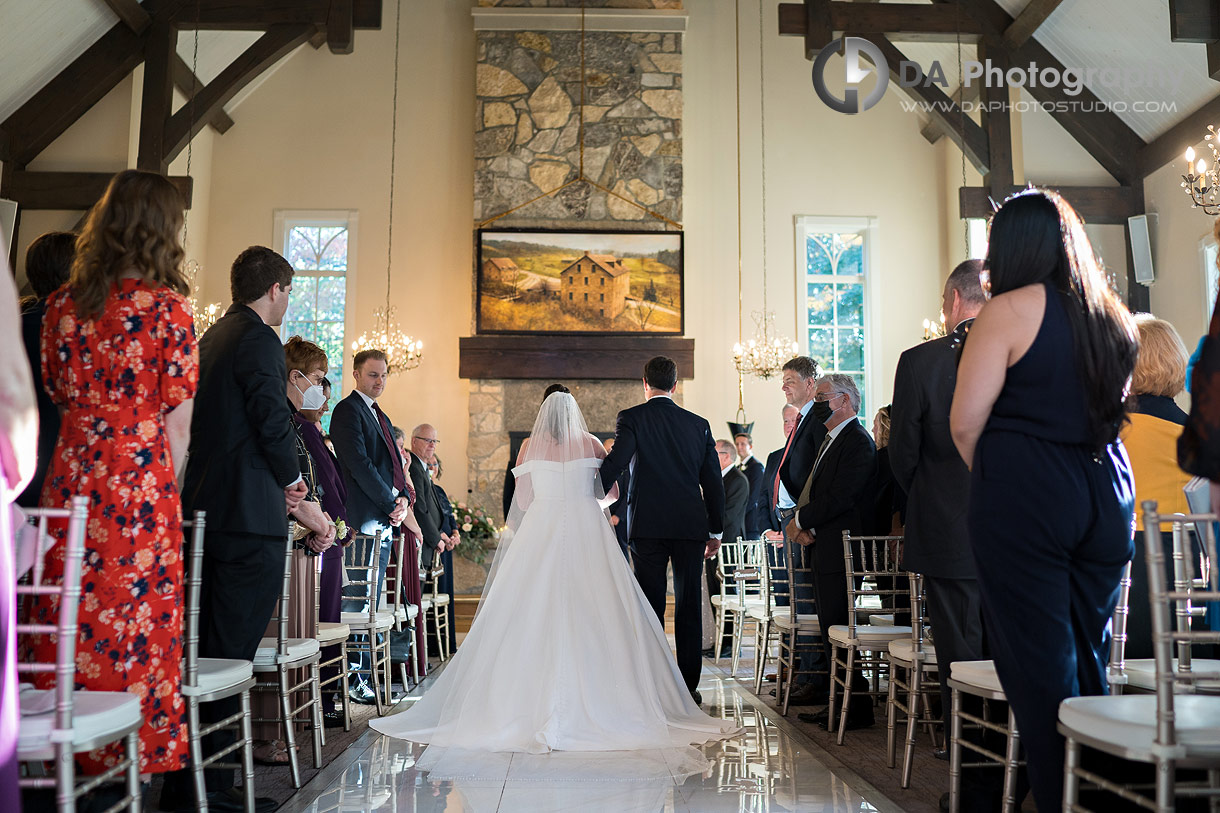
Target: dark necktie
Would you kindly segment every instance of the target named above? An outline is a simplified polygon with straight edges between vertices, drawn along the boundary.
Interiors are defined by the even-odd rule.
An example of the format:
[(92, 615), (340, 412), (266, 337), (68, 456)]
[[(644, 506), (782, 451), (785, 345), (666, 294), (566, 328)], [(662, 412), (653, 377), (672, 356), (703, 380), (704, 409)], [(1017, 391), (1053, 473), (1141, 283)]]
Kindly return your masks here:
[(832, 439), (830, 434), (828, 433), (824, 438), (820, 446), (816, 457), (815, 458), (815, 463), (811, 471), (811, 475), (817, 471), (824, 453), (830, 444)]
[(406, 480), (401, 458), (393, 438), (391, 425), (384, 413), (374, 401), (373, 409), (377, 415), (383, 439), (391, 454), (393, 477), (393, 485), (400, 495), (406, 492)]
[(789, 436), (779, 464), (773, 485), (771, 510), (774, 511), (777, 506), (779, 489), (781, 480), (780, 473), (784, 464), (804, 416), (801, 415)]

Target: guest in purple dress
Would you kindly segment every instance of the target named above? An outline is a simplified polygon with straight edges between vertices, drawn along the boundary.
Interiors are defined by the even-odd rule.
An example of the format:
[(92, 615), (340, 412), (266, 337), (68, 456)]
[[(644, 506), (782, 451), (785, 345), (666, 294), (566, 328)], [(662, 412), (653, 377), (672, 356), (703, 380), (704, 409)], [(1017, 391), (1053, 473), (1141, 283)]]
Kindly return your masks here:
[[(346, 519), (345, 505), (347, 494), (334, 455), (326, 445), (321, 430), (322, 417), (329, 411), (331, 395), (331, 383), (323, 378), (322, 387), (326, 400), (319, 410), (299, 410), (294, 416), (300, 435), (314, 463), (316, 481), (315, 490), (320, 499), (324, 511), (335, 520)], [(348, 537), (323, 552), (319, 602), (319, 622), (340, 622), (341, 586), (343, 559), (343, 547), (352, 537)], [(323, 696), (323, 708), (328, 724), (342, 725), (341, 711), (337, 710), (335, 693), (328, 693)], [(339, 656), (338, 645), (322, 650), (323, 661)], [(328, 667), (322, 671), (321, 677), (324, 681), (337, 673), (336, 667)]]

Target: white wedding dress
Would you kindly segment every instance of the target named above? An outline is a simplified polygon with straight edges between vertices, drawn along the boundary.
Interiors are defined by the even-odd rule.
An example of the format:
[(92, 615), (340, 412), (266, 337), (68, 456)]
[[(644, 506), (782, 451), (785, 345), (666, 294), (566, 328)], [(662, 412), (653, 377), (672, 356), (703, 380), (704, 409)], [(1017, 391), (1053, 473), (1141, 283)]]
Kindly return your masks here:
[[(662, 750), (672, 774), (680, 763), (688, 774), (702, 770), (704, 763), (691, 745), (734, 735), (736, 723), (707, 716), (694, 702), (683, 681), (662, 628), (628, 566), (600, 502), (599, 457), (575, 458), (576, 453), (602, 453), (597, 440), (583, 431), (583, 419), (571, 432), (584, 434), (577, 443), (568, 437), (559, 446), (568, 460), (529, 459), (512, 470), (518, 482), (515, 503), (521, 506), (519, 524), (502, 541), (470, 633), (432, 686), (410, 709), (370, 722), (372, 728), (389, 736), (430, 744), (416, 765), (421, 769), (471, 776), (479, 752), (610, 752)], [(587, 775), (591, 765), (568, 759), (569, 766)], [(561, 396), (572, 402), (563, 408), (576, 409), (570, 395), (555, 392), (544, 405)], [(630, 772), (647, 762), (618, 760)], [(554, 778), (555, 760), (540, 770)]]

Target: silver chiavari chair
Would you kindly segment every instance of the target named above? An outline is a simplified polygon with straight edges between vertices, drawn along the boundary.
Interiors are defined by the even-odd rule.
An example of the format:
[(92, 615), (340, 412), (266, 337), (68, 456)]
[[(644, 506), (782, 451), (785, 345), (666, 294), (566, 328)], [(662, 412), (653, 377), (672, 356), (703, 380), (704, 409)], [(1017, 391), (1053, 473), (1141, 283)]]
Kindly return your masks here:
[[(206, 523), (205, 511), (195, 511), (192, 521), (183, 521), (183, 530), (189, 541), (187, 548), (186, 616), (182, 692), (187, 704), (188, 739), (193, 784), (200, 811), (207, 812), (204, 769), (208, 767), (239, 768), (243, 774), (244, 807), (247, 813), (253, 813), (255, 808), (250, 697), (249, 693), (255, 682), (252, 662), (235, 659), (202, 658), (198, 657), (200, 600)], [(200, 723), (199, 704), (223, 699), (235, 695), (240, 695), (240, 712), (210, 724), (205, 729)], [(202, 738), (218, 729), (237, 725), (240, 736), (231, 744), (204, 759), (202, 748)], [(241, 764), (219, 762), (224, 757), (241, 748)]]
[[(890, 664), (889, 687), (887, 702), (887, 737), (888, 767), (893, 768), (896, 763), (896, 712), (902, 712), (907, 720), (901, 786), (908, 789), (910, 785), (917, 723), (931, 730), (942, 722), (930, 713), (929, 698), (939, 693), (939, 683), (928, 675), (937, 669), (936, 653), (928, 633), (929, 627), (925, 612), (923, 575), (909, 573), (912, 624), (910, 637), (890, 641), (888, 655)], [(899, 692), (905, 693), (905, 702), (900, 696)]]
[[(1077, 802), (1082, 783), (1105, 790), (1139, 806), (1160, 813), (1174, 810), (1177, 797), (1209, 800), (1212, 811), (1220, 804), (1220, 696), (1199, 691), (1207, 687), (1215, 691), (1218, 675), (1181, 668), (1181, 658), (1193, 644), (1220, 644), (1220, 631), (1191, 629), (1192, 604), (1220, 601), (1220, 575), (1214, 565), (1217, 560), (1215, 525), (1217, 514), (1158, 514), (1156, 501), (1144, 501), (1143, 508), (1155, 668), (1155, 695), (1133, 694), (1069, 698), (1060, 705), (1058, 731), (1066, 737), (1064, 811), (1085, 810)], [(1176, 534), (1188, 524), (1197, 524), (1210, 566), (1207, 573), (1194, 573), (1193, 557), (1175, 556), (1180, 561), (1172, 588), (1168, 583), (1160, 531), (1163, 523), (1172, 523)], [(1084, 746), (1127, 760), (1155, 765), (1155, 785), (1124, 784), (1083, 768), (1080, 755)], [(1175, 775), (1178, 768), (1206, 769), (1206, 780), (1179, 782)], [(1175, 646), (1180, 654), (1176, 665), (1173, 657)]]
[(778, 637), (780, 677), (777, 682), (777, 699), (781, 699), (781, 713), (787, 715), (790, 703), (790, 694), (796, 677), (800, 674), (826, 674), (824, 670), (799, 670), (800, 654), (808, 651), (815, 652), (822, 651), (822, 632), (816, 609), (816, 603), (812, 596), (798, 597), (797, 585), (811, 585), (813, 581), (813, 548), (793, 544), (789, 555), (785, 555), (790, 604), (786, 613), (776, 612), (773, 621)]
[[(405, 693), (409, 687), (407, 676), (407, 660), (411, 663), (412, 683), (418, 683), (420, 679), (418, 661), (415, 656), (416, 622), (420, 611), (418, 607), (405, 601), (403, 589), (406, 577), (405, 552), (406, 539), (404, 534), (398, 534), (394, 544), (394, 553), (387, 567), (384, 583), (383, 605), (393, 614), (395, 632), (408, 631), (407, 640), (407, 659), (399, 662), (399, 679)], [(387, 705), (391, 703), (390, 686), (390, 662), (387, 662), (384, 678)]]
[[(265, 638), (260, 642), (254, 662), (254, 673), (274, 673), (277, 680), (275, 686), (254, 685), (255, 691), (273, 691), (277, 693), (280, 705), (280, 715), (273, 718), (255, 718), (255, 722), (282, 722), (294, 787), (301, 788), (300, 769), (295, 740), (298, 715), (309, 713), (311, 719), (312, 739), (314, 766), (319, 769), (323, 766), (322, 749), (322, 716), (319, 665), (320, 659), (320, 646), (317, 637), (289, 638), (288, 619), (291, 612), (290, 597), (294, 543), (290, 533), (287, 538), (280, 602), (273, 620), (277, 626), (276, 638)], [(295, 685), (290, 685), (290, 670), (305, 669), (305, 678)], [(294, 708), (294, 693), (308, 689), (308, 699)]]
[[(378, 593), (378, 563), (381, 541), (375, 536), (367, 534), (354, 534), (352, 540), (344, 549), (344, 566), (348, 575), (345, 601), (364, 601), (364, 610), (342, 611), (341, 622), (349, 626), (352, 636), (348, 642), (348, 653), (368, 652), (368, 668), (351, 671), (368, 672), (378, 715), (384, 714), (386, 705), (383, 701), (382, 683), (389, 683), (390, 653), (389, 633), (395, 623), (394, 612), (379, 607), (381, 597)], [(348, 593), (348, 588), (354, 588), (361, 596)], [(388, 698), (388, 684), (385, 691)]]
[[(321, 575), (320, 571), (315, 581), (315, 612), (319, 618), (317, 636), (321, 652), (319, 664), (320, 690), (325, 691), (326, 687), (337, 684), (344, 720), (344, 731), (350, 731), (350, 714), (349, 681), (350, 671), (347, 642), (351, 632), (350, 625), (340, 622), (324, 622), (320, 620), (320, 605)], [(333, 666), (336, 672), (328, 677), (321, 677), (321, 671)], [(330, 647), (336, 647), (337, 654), (326, 659), (325, 650)], [(323, 746), (326, 741), (325, 725), (321, 733)]]
[[(755, 655), (754, 688), (755, 694), (761, 694), (766, 672), (766, 666), (771, 656), (770, 651), (775, 635), (774, 621), (777, 615), (789, 615), (789, 607), (777, 607), (775, 599), (777, 585), (786, 590), (787, 576), (782, 543), (776, 544), (763, 539), (760, 543), (760, 564), (761, 602), (748, 608), (748, 614), (755, 626)], [(783, 571), (783, 576), (777, 578), (777, 571)]]
[[(827, 632), (831, 648), (828, 730), (834, 730), (837, 688), (842, 688), (842, 700), (838, 723), (838, 745), (843, 743), (852, 696), (862, 693), (851, 689), (853, 671), (860, 669), (873, 670), (878, 686), (880, 675), (888, 667), (889, 642), (910, 638), (913, 628), (906, 626), (861, 624), (858, 617), (870, 611), (859, 607), (864, 599), (889, 598), (896, 604), (899, 597), (909, 593), (909, 586), (900, 567), (898, 552), (902, 540), (901, 536), (852, 536), (844, 530), (842, 540), (848, 601), (848, 625), (833, 625)], [(866, 702), (872, 702), (872, 697), (885, 694), (879, 687), (864, 692)], [(870, 581), (870, 590), (863, 590), (865, 580)]]
[[(757, 635), (758, 619), (751, 614), (752, 609), (765, 607), (769, 602), (769, 598), (764, 597), (762, 574), (764, 569), (765, 555), (762, 547), (766, 544), (762, 539), (744, 540), (739, 537), (738, 542), (741, 547), (741, 563), (733, 574), (733, 580), (736, 585), (734, 599), (726, 605), (727, 614), (731, 616), (733, 624), (731, 674), (735, 677), (740, 659), (741, 646), (747, 624), (753, 624), (755, 637)], [(721, 645), (718, 640), (715, 645)]]
[(716, 637), (713, 646), (716, 652), (718, 664), (720, 660), (719, 652), (728, 623), (729, 608), (737, 599), (736, 595), (730, 592), (730, 586), (735, 583), (733, 575), (741, 563), (742, 551), (742, 540), (738, 538), (734, 540), (724, 540), (716, 554), (715, 564), (719, 581), (719, 590), (717, 595), (709, 596), (714, 611), (716, 628)]
[(449, 644), (449, 617), (448, 612), (452, 597), (440, 590), (440, 580), (444, 573), (439, 554), (434, 567), (429, 567), (421, 561), (420, 570), (422, 599), (420, 612), (425, 641), (430, 630), (437, 636), (438, 658), (442, 663), (450, 657)]
[[(23, 604), (39, 598), (58, 603), (56, 623), (20, 621), (15, 625), (20, 650), (28, 636), (56, 636), (55, 662), (18, 661), (18, 674), (55, 676), (55, 688), (38, 690), (27, 688), (20, 694), (21, 714), (16, 755), (23, 765), (23, 775), (18, 781), (20, 788), (54, 788), (58, 813), (72, 813), (77, 808), (77, 799), (107, 783), (126, 781), (126, 794), (111, 810), (124, 806), (133, 813), (141, 810), (138, 733), (143, 721), (139, 697), (129, 692), (105, 692), (74, 689), (84, 543), (88, 519), (89, 497), (74, 497), (68, 509), (41, 508), (26, 511), (37, 524), (37, 549), (30, 574), (19, 579), (15, 594)], [(67, 520), (63, 579), (58, 584), (46, 582), (41, 544), (51, 520)], [(124, 757), (102, 773), (77, 783), (74, 756), (121, 740), (124, 744)], [(48, 764), (55, 776), (40, 775)]]

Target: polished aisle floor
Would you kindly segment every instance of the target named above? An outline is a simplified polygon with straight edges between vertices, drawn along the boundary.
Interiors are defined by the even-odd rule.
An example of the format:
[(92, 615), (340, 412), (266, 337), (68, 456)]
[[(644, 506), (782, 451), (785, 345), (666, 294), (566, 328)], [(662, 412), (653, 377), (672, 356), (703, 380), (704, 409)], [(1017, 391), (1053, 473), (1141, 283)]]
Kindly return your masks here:
[[(702, 749), (712, 768), (702, 775), (642, 782), (518, 780), (526, 762), (541, 758), (507, 754), (495, 756), (499, 770), (493, 778), (484, 767), (476, 780), (433, 781), (413, 766), (423, 746), (368, 732), (282, 807), (280, 813), (323, 813), (327, 811), (472, 811), (476, 813), (611, 813), (671, 813), (802, 811), (896, 811), (902, 809), (878, 793), (868, 782), (844, 767), (737, 684), (706, 666), (701, 689), (707, 712), (737, 721), (745, 731), (738, 739), (706, 745)], [(527, 768), (533, 778), (536, 763)]]

